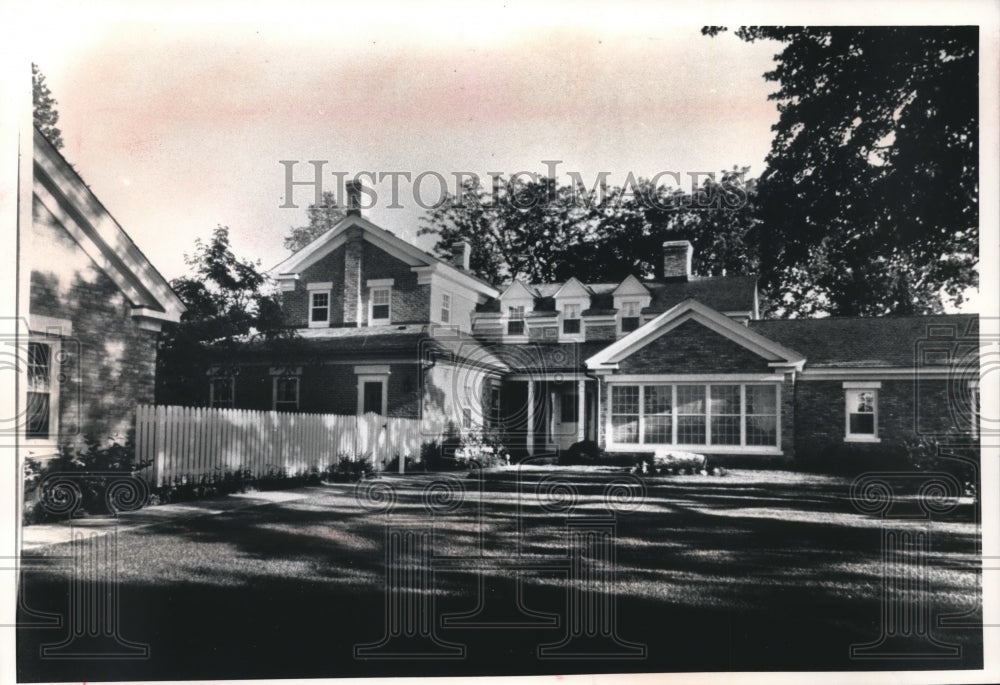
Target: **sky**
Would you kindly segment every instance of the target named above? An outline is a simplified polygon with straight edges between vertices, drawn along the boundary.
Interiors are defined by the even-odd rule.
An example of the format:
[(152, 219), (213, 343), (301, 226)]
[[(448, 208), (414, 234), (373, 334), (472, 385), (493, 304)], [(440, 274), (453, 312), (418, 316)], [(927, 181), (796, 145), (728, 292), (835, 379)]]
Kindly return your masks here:
[[(313, 179), (309, 160), (324, 160), (324, 187), (336, 191), (334, 172), (409, 172), (411, 180), (426, 172), (418, 187), (425, 207), (440, 197), (439, 173), (453, 189), (456, 172), (475, 173), (488, 183), (488, 172), (546, 172), (545, 160), (560, 160), (556, 173), (564, 183), (572, 170), (590, 185), (605, 170), (610, 184), (621, 185), (629, 172), (644, 177), (675, 171), (689, 185), (689, 174), (749, 165), (751, 176), (761, 173), (778, 112), (767, 96), (776, 87), (762, 78), (779, 46), (773, 43), (745, 44), (729, 34), (714, 38), (701, 36), (699, 23), (678, 26), (669, 8), (654, 4), (624, 5), (618, 11), (580, 18), (567, 6), (526, 19), (525, 6), (491, 4), (475, 15), (458, 14), (455, 6), (383, 14), (377, 6), (357, 3), (313, 14), (302, 8), (254, 13), (173, 11), (166, 7), (90, 15), (44, 23), (47, 39), (31, 44), (31, 59), (40, 66), (58, 103), (65, 155), (116, 219), (168, 279), (185, 273), (184, 254), (219, 224), (230, 226), (235, 253), (271, 267), (287, 255), (281, 243), (291, 226), (304, 224), (312, 190), (306, 186), (293, 189), (294, 209), (280, 207), (285, 201), (285, 160), (295, 161), (295, 180)], [(413, 241), (424, 210), (414, 198), (414, 183), (399, 177), (398, 202), (392, 207), (390, 176), (373, 185), (379, 199), (364, 213), (377, 224)]]

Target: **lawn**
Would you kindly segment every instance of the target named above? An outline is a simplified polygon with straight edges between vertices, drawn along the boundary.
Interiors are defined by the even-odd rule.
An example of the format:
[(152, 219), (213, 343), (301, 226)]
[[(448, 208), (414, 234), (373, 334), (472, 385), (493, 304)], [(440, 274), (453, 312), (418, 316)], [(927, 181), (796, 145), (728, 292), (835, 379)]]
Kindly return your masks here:
[[(849, 479), (789, 472), (732, 470), (726, 477), (682, 476), (635, 481), (612, 471), (537, 468), (490, 471), (481, 476), (418, 474), (382, 477), (358, 487), (348, 484), (299, 488), (296, 499), (167, 523), (119, 535), (120, 634), (126, 639), (150, 645), (148, 660), (40, 660), (39, 644), (61, 641), (68, 629), (30, 628), (19, 630), (19, 679), (33, 681), (452, 675), (500, 675), (603, 672), (920, 669), (980, 668), (982, 661), (978, 528), (972, 508), (965, 505), (935, 520), (891, 520), (891, 530), (929, 534), (930, 550), (920, 577), (926, 579), (932, 638), (961, 648), (961, 657), (911, 658), (927, 652), (927, 635), (903, 636), (895, 646), (906, 658), (852, 660), (849, 646), (874, 641), (881, 635), (883, 576), (881, 519), (858, 512), (849, 499)], [(25, 605), (36, 611), (67, 612), (68, 576), (56, 566), (24, 575)], [(388, 601), (398, 596), (402, 635), (385, 645)], [(65, 544), (37, 552), (52, 560), (69, 552)], [(912, 549), (900, 558), (906, 568), (921, 568)], [(382, 658), (403, 648), (423, 658)], [(387, 537), (392, 539), (391, 576), (387, 581)], [(585, 636), (588, 621), (596, 622), (596, 635)], [(436, 636), (421, 639), (421, 626)]]

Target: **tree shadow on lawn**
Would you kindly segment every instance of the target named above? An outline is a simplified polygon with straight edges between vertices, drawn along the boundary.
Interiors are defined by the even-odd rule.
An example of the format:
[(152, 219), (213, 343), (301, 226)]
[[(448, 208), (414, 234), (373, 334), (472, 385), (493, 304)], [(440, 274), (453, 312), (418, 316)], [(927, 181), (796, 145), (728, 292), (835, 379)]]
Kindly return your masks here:
[[(165, 525), (120, 536), (121, 628), (125, 638), (151, 644), (151, 659), (140, 662), (39, 660), (38, 644), (60, 640), (64, 630), (19, 630), (19, 679), (63, 680), (385, 676), (390, 675), (482, 675), (660, 671), (924, 669), (974, 668), (982, 664), (981, 630), (934, 628), (936, 638), (964, 645), (962, 661), (851, 661), (848, 646), (878, 638), (881, 606), (881, 532), (876, 522), (842, 510), (842, 515), (790, 520), (739, 513), (757, 506), (753, 488), (747, 489), (742, 507), (719, 506), (717, 493), (650, 487), (641, 509), (617, 516), (616, 583), (619, 637), (648, 646), (643, 660), (538, 660), (537, 645), (559, 641), (567, 626), (510, 630), (438, 628), (442, 640), (468, 645), (466, 658), (453, 661), (355, 661), (352, 646), (379, 640), (384, 635), (385, 519), (358, 506), (351, 487), (306, 489), (311, 498)], [(521, 530), (525, 552), (536, 559), (563, 559), (567, 554), (566, 517), (548, 512), (527, 498), (520, 505), (486, 483), (487, 517), (483, 525), (486, 589), (499, 604), (515, 603), (516, 574), (509, 570)], [(978, 574), (953, 570), (932, 575), (933, 614), (974, 610), (980, 603)], [(567, 571), (523, 571), (525, 601), (532, 610), (566, 616)], [(452, 555), (478, 555), (479, 527), (467, 506), (435, 520), (435, 543)], [(476, 604), (477, 580), (471, 569), (435, 572), (436, 615), (467, 611)], [(398, 482), (394, 529), (430, 530), (420, 482)], [(56, 572), (33, 577), (25, 588), (28, 607), (65, 613), (68, 580)], [(974, 551), (975, 531), (932, 537), (933, 555), (967, 555)], [(578, 504), (589, 512), (599, 510), (599, 490), (580, 483)], [(476, 500), (476, 485), (467, 483), (466, 505)], [(808, 513), (812, 504), (799, 502), (798, 509)]]

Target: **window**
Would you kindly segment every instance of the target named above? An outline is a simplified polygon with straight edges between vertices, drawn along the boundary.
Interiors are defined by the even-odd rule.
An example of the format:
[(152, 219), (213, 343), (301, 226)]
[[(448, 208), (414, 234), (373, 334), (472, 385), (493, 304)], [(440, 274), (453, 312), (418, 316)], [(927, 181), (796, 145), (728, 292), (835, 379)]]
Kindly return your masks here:
[(579, 334), (581, 330), (580, 309), (580, 305), (576, 304), (565, 304), (563, 311), (563, 334)]
[(745, 408), (746, 444), (757, 446), (777, 446), (777, 395), (775, 386), (763, 385), (748, 385), (745, 389), (746, 397)]
[(370, 322), (375, 323), (388, 323), (390, 320), (391, 288), (387, 287), (379, 287), (371, 289), (371, 297)]
[(705, 385), (679, 385), (677, 389), (677, 412), (678, 416), (677, 439), (680, 444), (706, 444)]
[(281, 376), (273, 378), (273, 409), (277, 411), (294, 411), (298, 410), (299, 400), (299, 378), (295, 376)]
[(507, 335), (523, 335), (525, 330), (524, 317), (524, 313), (525, 307), (522, 305), (509, 307), (508, 312)]
[(672, 429), (672, 386), (666, 385), (643, 386), (644, 402), (644, 418), (643, 443), (668, 444), (673, 442)]
[(500, 392), (500, 388), (496, 386), (491, 386), (489, 389), (489, 400), (488, 415), (490, 418), (490, 425), (499, 426), (500, 422), (501, 399)]
[(28, 374), (28, 390), (26, 400), (27, 404), (26, 439), (47, 439), (51, 437), (52, 419), (51, 415), (52, 403), (51, 369), (52, 349), (48, 344), (30, 342), (28, 346), (27, 368)]
[(329, 323), (329, 304), (330, 294), (327, 292), (310, 292), (310, 324), (325, 323)]
[(462, 413), (462, 428), (467, 430), (473, 428), (472, 413), (471, 408), (463, 407), (461, 411)]
[(210, 384), (210, 406), (217, 408), (234, 408), (235, 394), (234, 390), (235, 382), (235, 378), (230, 376), (212, 378)]
[(611, 385), (611, 444), (678, 445), (714, 445), (732, 447), (778, 447), (778, 390), (775, 384), (747, 384), (741, 383), (689, 384)]
[(844, 439), (858, 441), (877, 441), (877, 403), (878, 391), (874, 388), (855, 388), (845, 390), (846, 400), (846, 435)]
[(639, 442), (639, 386), (620, 386), (616, 385), (611, 387), (613, 441), (617, 443), (630, 444)]
[(440, 318), (442, 323), (450, 323), (451, 295), (443, 292), (442, 297), (441, 313)]
[(740, 385), (711, 385), (710, 390), (710, 412), (711, 416), (710, 433), (711, 444), (720, 445), (741, 445), (741, 412)]
[(622, 304), (621, 321), (621, 332), (626, 333), (636, 330), (639, 327), (640, 303), (636, 301), (627, 301)]

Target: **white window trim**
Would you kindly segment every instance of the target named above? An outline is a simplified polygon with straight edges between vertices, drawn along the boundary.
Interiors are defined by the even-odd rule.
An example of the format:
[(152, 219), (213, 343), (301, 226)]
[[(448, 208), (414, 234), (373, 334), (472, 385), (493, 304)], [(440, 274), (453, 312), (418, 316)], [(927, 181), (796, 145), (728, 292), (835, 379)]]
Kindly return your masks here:
[[(392, 299), (393, 289), (391, 284), (380, 283), (380, 281), (392, 281), (392, 279), (378, 279), (378, 281), (369, 281), (368, 306), (368, 326), (374, 326), (391, 325), (392, 319)], [(388, 317), (375, 320), (373, 317), (374, 301), (375, 292), (384, 290), (388, 292)]]
[[(616, 326), (618, 335), (627, 335), (642, 327), (643, 323), (642, 309), (649, 304), (644, 304), (641, 297), (631, 297), (625, 296), (620, 303), (620, 307), (616, 307), (618, 311), (616, 318)], [(634, 318), (638, 319), (638, 327), (632, 331), (624, 331), (623, 326), (623, 322), (624, 318)], [(633, 303), (637, 304), (635, 317), (625, 317), (625, 305)]]
[(980, 384), (979, 379), (973, 379), (968, 382), (971, 436), (977, 440), (980, 435), (981, 409), (981, 403)]
[[(319, 328), (328, 327), (331, 319), (332, 299), (332, 282), (322, 282), (320, 283), (311, 283), (307, 284), (308, 309), (308, 328)], [(325, 294), (327, 298), (327, 315), (325, 320), (319, 321), (313, 321), (313, 314), (314, 305), (313, 298), (315, 294)]]
[[(605, 449), (609, 452), (651, 452), (659, 450), (686, 451), (720, 454), (756, 454), (777, 455), (782, 454), (782, 388), (781, 383), (753, 381), (729, 382), (716, 380), (711, 382), (692, 381), (668, 383), (671, 387), (672, 444), (642, 442), (645, 425), (645, 385), (662, 385), (667, 383), (652, 381), (607, 382), (608, 402), (605, 425)], [(776, 445), (727, 445), (711, 443), (711, 418), (710, 385), (729, 385), (740, 385), (741, 409), (741, 444), (746, 442), (745, 420), (746, 416), (745, 385), (769, 385), (775, 388)], [(678, 433), (678, 413), (677, 389), (680, 385), (704, 387), (705, 397), (706, 443), (677, 443)], [(614, 441), (612, 414), (613, 387), (617, 386), (635, 385), (639, 387), (639, 410), (638, 443), (618, 443)]]
[[(879, 396), (882, 382), (876, 381), (844, 381), (842, 385), (844, 392), (844, 441), (852, 443), (880, 443), (879, 430)], [(860, 391), (871, 391), (873, 395), (873, 412), (874, 434), (856, 434), (851, 432), (850, 428), (851, 404), (851, 395)]]
[[(560, 303), (558, 314), (558, 337), (560, 341), (575, 342), (581, 342), (585, 340), (585, 326), (582, 313), (586, 310), (587, 306), (584, 300), (570, 300)], [(565, 314), (565, 307), (574, 306), (578, 308), (576, 320), (580, 321), (580, 329), (578, 333), (565, 333), (563, 329), (563, 324), (566, 319)]]
[(272, 375), (272, 411), (278, 411), (277, 403), (278, 405), (277, 391), (279, 380), (295, 380), (295, 406), (293, 411), (299, 411), (300, 395), (300, 376), (291, 374), (286, 374), (282, 375)]
[[(29, 336), (28, 343), (37, 343), (49, 346), (49, 376), (48, 383), (49, 405), (49, 425), (47, 438), (27, 437), (27, 425), (22, 430), (21, 435), (24, 439), (24, 445), (28, 448), (39, 449), (58, 448), (58, 440), (60, 425), (60, 398), (57, 366), (60, 362), (61, 352), (61, 340), (57, 338)], [(25, 411), (27, 411), (27, 392), (32, 391), (27, 386), (27, 357), (25, 363), (25, 391), (22, 397), (25, 403)]]
[[(527, 314), (531, 309), (530, 305), (526, 305), (520, 302), (515, 301), (502, 305), (504, 307), (501, 318), (502, 330), (502, 336), (504, 340), (509, 340), (517, 341), (529, 339)], [(519, 307), (524, 308), (521, 320), (523, 323), (523, 332), (520, 334), (510, 334), (508, 331), (508, 323), (512, 320), (519, 320), (510, 318), (509, 309)]]
[(357, 416), (363, 415), (364, 403), (364, 384), (370, 382), (380, 382), (382, 386), (381, 400), (382, 398), (381, 416), (387, 417), (388, 391), (388, 374), (359, 374), (357, 377)]

